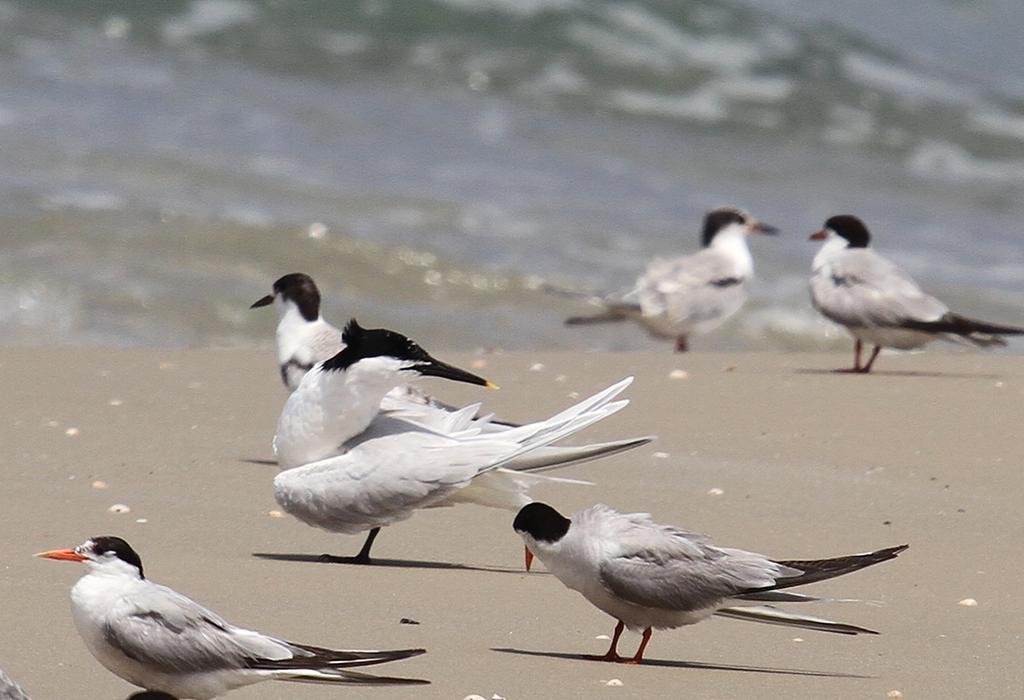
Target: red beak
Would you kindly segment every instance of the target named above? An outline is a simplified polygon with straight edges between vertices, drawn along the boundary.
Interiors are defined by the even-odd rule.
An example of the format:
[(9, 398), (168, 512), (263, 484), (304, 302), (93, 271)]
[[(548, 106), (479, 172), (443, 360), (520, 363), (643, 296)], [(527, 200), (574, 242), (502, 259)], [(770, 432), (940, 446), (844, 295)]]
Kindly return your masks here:
[(528, 546), (524, 545), (525, 565), (526, 571), (529, 572), (533, 561), (534, 557), (533, 553), (529, 550)]
[(79, 562), (86, 561), (87, 557), (80, 555), (72, 549), (61, 549), (37, 553), (33, 556), (58, 560), (72, 561)]
[(810, 236), (808, 240), (815, 240), (815, 241), (828, 239), (828, 232), (824, 230), (819, 230)]

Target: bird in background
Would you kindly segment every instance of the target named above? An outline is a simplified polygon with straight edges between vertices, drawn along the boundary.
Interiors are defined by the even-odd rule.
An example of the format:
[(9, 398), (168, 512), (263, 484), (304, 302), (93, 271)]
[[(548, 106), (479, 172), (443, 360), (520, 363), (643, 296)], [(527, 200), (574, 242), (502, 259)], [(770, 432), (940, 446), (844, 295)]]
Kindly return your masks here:
[(93, 537), (75, 548), (46, 551), (35, 556), (58, 560), (85, 563), (87, 571), (70, 590), (74, 624), (90, 652), (103, 666), (126, 681), (143, 689), (167, 693), (179, 699), (205, 700), (223, 695), (226, 691), (268, 680), (278, 680), (333, 684), (386, 685), (427, 683), (423, 680), (374, 676), (349, 669), (404, 659), (424, 653), (423, 648), (382, 651), (344, 651), (291, 642), (232, 625), (217, 614), (169, 588), (146, 579), (140, 557), (124, 539), (112, 536)]
[[(529, 488), (541, 481), (568, 481), (537, 472), (617, 453), (652, 441), (647, 437), (579, 446), (551, 445), (626, 407), (628, 400), (614, 400), (633, 380), (629, 377), (545, 420), (492, 430), (476, 404), (452, 413), (417, 404), (393, 411), (380, 411), (380, 400), (409, 374), (437, 371), (428, 355), (403, 335), (381, 329), (365, 330), (351, 324), (346, 327), (346, 350), (311, 372), (289, 398), (279, 421), (275, 445), (280, 463), (287, 468), (274, 478), (274, 495), (281, 508), (309, 525), (344, 534), (369, 533), (356, 557), (323, 556), (325, 560), (370, 564), (370, 550), (382, 527), (409, 518), (417, 509), (469, 503), (516, 510), (529, 501)], [(470, 375), (462, 380), (485, 384), (485, 380)], [(447, 368), (441, 373), (451, 378), (460, 377)]]
[(646, 513), (624, 514), (600, 504), (565, 517), (549, 505), (536, 502), (521, 508), (512, 525), (525, 542), (527, 571), (534, 555), (566, 586), (582, 594), (591, 603), (617, 620), (610, 648), (600, 660), (623, 661), (616, 649), (624, 628), (643, 633), (637, 653), (625, 663), (640, 664), (653, 630), (692, 625), (713, 615), (848, 635), (877, 633), (869, 629), (783, 611), (765, 603), (804, 602), (826, 600), (786, 590), (793, 587), (841, 576), (894, 558), (907, 548), (906, 544), (869, 553), (817, 560), (774, 560), (757, 553), (711, 545), (707, 537), (655, 522)]
[[(869, 373), (882, 347), (906, 350), (917, 348), (937, 339), (965, 342), (984, 347), (1007, 344), (1002, 335), (1024, 335), (1024, 328), (996, 324), (969, 318), (951, 312), (944, 303), (923, 291), (909, 274), (870, 248), (871, 235), (863, 221), (853, 215), (837, 215), (828, 219), (822, 229), (811, 235), (809, 239), (824, 242), (813, 261), (810, 288), (812, 305), (826, 318), (845, 327), (855, 339), (854, 366), (844, 372)], [(866, 363), (862, 363), (863, 344), (873, 344), (873, 349)]]
[[(777, 229), (754, 219), (744, 212), (733, 208), (717, 208), (705, 215), (701, 236), (702, 250), (687, 256), (669, 259), (655, 258), (629, 291), (601, 296), (582, 295), (602, 310), (595, 315), (570, 317), (564, 322), (568, 325), (583, 325), (631, 320), (638, 323), (654, 337), (675, 339), (675, 351), (680, 352), (688, 351), (690, 335), (702, 335), (715, 329), (740, 310), (746, 299), (748, 282), (753, 277), (753, 260), (747, 244), (749, 234), (777, 234)], [(557, 293), (579, 296), (576, 292), (547, 288)]]

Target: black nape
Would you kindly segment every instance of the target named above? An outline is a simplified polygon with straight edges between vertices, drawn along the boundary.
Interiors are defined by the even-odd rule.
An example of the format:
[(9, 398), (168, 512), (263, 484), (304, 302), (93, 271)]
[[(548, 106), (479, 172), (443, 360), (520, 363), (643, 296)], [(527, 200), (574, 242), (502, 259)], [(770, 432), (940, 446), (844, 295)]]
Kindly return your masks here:
[(100, 536), (91, 538), (92, 546), (92, 551), (97, 555), (102, 555), (109, 552), (113, 554), (123, 561), (134, 566), (138, 569), (140, 577), (144, 578), (143, 571), (143, 567), (140, 556), (134, 550), (124, 539), (114, 536)]
[(868, 247), (870, 240), (870, 235), (866, 226), (858, 217), (851, 215), (838, 215), (829, 218), (825, 223), (825, 228), (831, 230), (848, 241), (850, 248), (864, 248)]

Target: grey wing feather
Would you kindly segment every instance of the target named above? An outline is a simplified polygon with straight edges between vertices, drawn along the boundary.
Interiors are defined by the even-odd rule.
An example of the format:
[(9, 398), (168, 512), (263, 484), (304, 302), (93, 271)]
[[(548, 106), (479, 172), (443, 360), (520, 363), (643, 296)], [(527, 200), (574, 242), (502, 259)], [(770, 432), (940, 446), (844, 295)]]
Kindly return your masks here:
[(164, 672), (209, 671), (242, 668), (255, 658), (288, 658), (292, 652), (285, 643), (248, 630), (233, 627), (214, 613), (168, 588), (154, 585), (149, 594), (137, 601), (125, 599), (112, 607), (103, 631), (106, 641), (130, 658)]
[(600, 568), (601, 583), (610, 591), (622, 599), (643, 606), (675, 610), (698, 610), (715, 606), (725, 599), (747, 590), (772, 585), (777, 577), (792, 570), (781, 567), (759, 554), (737, 550), (717, 548), (707, 543), (704, 537), (666, 526), (635, 520), (634, 532), (618, 538), (624, 549), (617, 556), (609, 558)]
[(0, 670), (0, 700), (30, 700), (29, 696), (25, 692), (21, 687), (2, 670)]
[(664, 314), (677, 321), (689, 321), (696, 322), (721, 316), (724, 311), (742, 302), (745, 292), (743, 278), (736, 276), (732, 263), (714, 251), (705, 250), (689, 256), (668, 260), (656, 260), (652, 262), (633, 290), (624, 298), (639, 304), (647, 316)]
[(898, 327), (905, 321), (931, 321), (941, 318), (949, 311), (945, 304), (921, 290), (912, 277), (892, 262), (868, 250), (846, 250), (834, 261), (814, 271), (811, 280), (812, 304), (825, 316), (838, 323), (853, 327)]

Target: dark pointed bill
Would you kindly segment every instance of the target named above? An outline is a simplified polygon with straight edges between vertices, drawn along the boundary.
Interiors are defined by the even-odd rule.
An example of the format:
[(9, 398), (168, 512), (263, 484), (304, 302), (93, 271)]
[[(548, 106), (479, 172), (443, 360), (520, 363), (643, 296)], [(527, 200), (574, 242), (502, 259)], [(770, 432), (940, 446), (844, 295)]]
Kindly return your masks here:
[(486, 379), (428, 356), (427, 360), (415, 364), (411, 367), (421, 375), (437, 377), (478, 385), (497, 390), (499, 387)]
[(262, 307), (272, 304), (274, 300), (274, 295), (266, 295), (255, 302), (248, 308), (252, 309)]
[(768, 235), (776, 235), (780, 232), (777, 227), (761, 222), (754, 222), (750, 228), (752, 232)]

